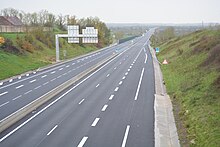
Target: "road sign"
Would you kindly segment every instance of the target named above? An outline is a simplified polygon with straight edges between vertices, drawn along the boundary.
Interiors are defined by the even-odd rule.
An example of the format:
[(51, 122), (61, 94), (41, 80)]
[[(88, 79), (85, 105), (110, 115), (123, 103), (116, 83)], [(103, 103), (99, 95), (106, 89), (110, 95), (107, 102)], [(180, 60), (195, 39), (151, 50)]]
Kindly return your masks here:
[(79, 36), (78, 38), (79, 34), (79, 26), (75, 25), (70, 25), (72, 26), (68, 26), (68, 37), (69, 35), (68, 39), (68, 43), (79, 43)]
[(98, 30), (93, 27), (86, 27), (86, 28), (82, 30), (82, 34), (79, 34), (79, 26), (77, 25), (72, 25), (68, 26), (68, 34), (57, 34), (55, 35), (56, 43), (56, 62), (60, 61), (59, 60), (59, 38), (68, 38), (68, 43), (79, 43), (80, 41), (79, 37), (80, 38), (82, 38), (82, 43), (98, 43)]
[(157, 46), (156, 51), (156, 53), (159, 53), (159, 49), (160, 50)]
[(96, 29), (93, 28), (95, 27), (86, 27), (86, 29), (83, 29), (82, 32), (83, 37), (82, 40), (83, 43), (98, 43), (98, 30)]

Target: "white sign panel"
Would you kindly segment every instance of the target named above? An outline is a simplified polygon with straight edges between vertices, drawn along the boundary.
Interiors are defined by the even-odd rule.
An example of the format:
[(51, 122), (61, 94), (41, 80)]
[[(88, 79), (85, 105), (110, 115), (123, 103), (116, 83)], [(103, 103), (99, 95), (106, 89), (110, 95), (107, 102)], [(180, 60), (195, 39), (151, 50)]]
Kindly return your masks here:
[(96, 29), (93, 28), (95, 27), (86, 27), (86, 29), (83, 29), (82, 32), (83, 37), (82, 42), (85, 43), (98, 43), (98, 30)]
[(68, 43), (79, 43), (79, 36), (78, 38), (79, 34), (79, 26), (75, 25), (71, 26), (68, 26)]

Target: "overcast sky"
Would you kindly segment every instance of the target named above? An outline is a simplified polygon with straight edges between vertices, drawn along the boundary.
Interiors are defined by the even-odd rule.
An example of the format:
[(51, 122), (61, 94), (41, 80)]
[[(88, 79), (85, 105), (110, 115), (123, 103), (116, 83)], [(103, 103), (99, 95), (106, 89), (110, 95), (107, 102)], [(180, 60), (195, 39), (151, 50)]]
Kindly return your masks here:
[(209, 22), (216, 22), (220, 23), (220, 0), (0, 0), (0, 9), (8, 8), (10, 7), (27, 12), (38, 12), (43, 9), (45, 9), (57, 15), (59, 14), (68, 15), (75, 15), (79, 18), (93, 16), (97, 16), (103, 21), (109, 23), (201, 23), (202, 21), (206, 23)]

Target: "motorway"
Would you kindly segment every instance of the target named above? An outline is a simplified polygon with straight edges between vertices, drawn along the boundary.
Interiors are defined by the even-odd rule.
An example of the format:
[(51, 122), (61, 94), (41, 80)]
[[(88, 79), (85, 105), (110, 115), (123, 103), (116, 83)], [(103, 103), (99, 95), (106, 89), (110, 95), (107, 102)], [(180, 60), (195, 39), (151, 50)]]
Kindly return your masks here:
[[(12, 113), (34, 99), (33, 97), (39, 97), (38, 93), (47, 91), (81, 72), (91, 66), (109, 56), (118, 48), (121, 48), (119, 55), (109, 61), (101, 67), (65, 90), (48, 102), (0, 134), (0, 147), (12, 147), (10, 146), (22, 147), (26, 146), (31, 147), (58, 147), (62, 146), (69, 147), (80, 147), (84, 146), (93, 147), (119, 147), (154, 146), (154, 96), (155, 92), (154, 77), (152, 58), (147, 45), (149, 39), (152, 34), (151, 30), (143, 36), (137, 39), (132, 46), (128, 42), (119, 46), (110, 47), (99, 52), (76, 60), (71, 61), (34, 74), (29, 77), (20, 78), (24, 81), (19, 80), (6, 83), (0, 88), (1, 103), (6, 103), (1, 99), (5, 99), (10, 102), (1, 106), (0, 109), (4, 108), (7, 113), (3, 114), (1, 110), (1, 118), (7, 117), (8, 113), (9, 109), (13, 109), (16, 105), (20, 105)], [(26, 91), (31, 97), (23, 97)], [(22, 97), (15, 99), (17, 95), (21, 95), (23, 93)], [(17, 100), (22, 100), (14, 104), (10, 104)], [(33, 89), (28, 93), (28, 88)], [(39, 85), (46, 87), (39, 87)]]
[(19, 76), (15, 79), (11, 79), (1, 84), (0, 89), (0, 122), (12, 114), (16, 111), (33, 101), (49, 91), (73, 77), (80, 73), (91, 66), (112, 55), (115, 49), (122, 49), (130, 46), (128, 42), (127, 43), (112, 47), (106, 49), (96, 53), (80, 58), (76, 60), (72, 60), (63, 64), (60, 64), (51, 68), (41, 71), (33, 71), (33, 73), (24, 75), (25, 76)]

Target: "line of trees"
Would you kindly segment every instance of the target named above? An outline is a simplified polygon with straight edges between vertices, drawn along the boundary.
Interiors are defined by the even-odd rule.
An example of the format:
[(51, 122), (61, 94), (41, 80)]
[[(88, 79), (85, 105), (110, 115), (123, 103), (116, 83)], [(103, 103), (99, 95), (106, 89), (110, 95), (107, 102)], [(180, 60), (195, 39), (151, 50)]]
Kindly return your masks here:
[(51, 13), (46, 10), (41, 10), (40, 12), (26, 13), (23, 11), (17, 10), (13, 8), (6, 8), (0, 11), (0, 16), (15, 16), (19, 18), (23, 23), (25, 26), (40, 27), (49, 27), (53, 28), (56, 27), (61, 30), (65, 31), (66, 29), (66, 25), (79, 25), (81, 29), (80, 30), (83, 28), (92, 26), (98, 29), (98, 34), (99, 40), (98, 47), (102, 47), (103, 45), (107, 45), (112, 43), (112, 37), (110, 29), (108, 29), (105, 23), (101, 21), (100, 21), (98, 17), (90, 17), (86, 18), (78, 19), (73, 15), (63, 15), (61, 14), (57, 15), (57, 16)]

